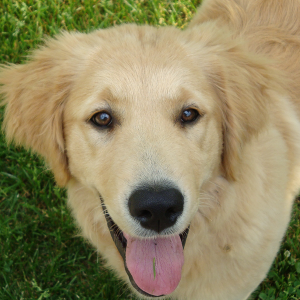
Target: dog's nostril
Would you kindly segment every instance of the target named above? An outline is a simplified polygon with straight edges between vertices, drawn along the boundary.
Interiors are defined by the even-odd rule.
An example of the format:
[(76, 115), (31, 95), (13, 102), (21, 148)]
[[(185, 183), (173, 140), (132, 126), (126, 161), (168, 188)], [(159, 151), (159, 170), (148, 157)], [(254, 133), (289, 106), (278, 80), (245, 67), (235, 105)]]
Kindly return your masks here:
[(182, 211), (176, 212), (174, 208), (171, 208), (167, 210), (165, 214), (166, 218), (168, 218), (172, 220), (176, 221), (177, 217), (180, 216), (181, 212)]
[(172, 188), (168, 188), (160, 187), (154, 186), (156, 187), (148, 187), (134, 191), (130, 197), (128, 202), (130, 214), (145, 228), (160, 232), (165, 229), (172, 226), (176, 223), (178, 217), (182, 214), (184, 202), (182, 193), (178, 189)]
[(140, 215), (137, 217), (142, 218), (146, 220), (151, 219), (152, 215), (150, 211), (144, 210), (142, 210)]

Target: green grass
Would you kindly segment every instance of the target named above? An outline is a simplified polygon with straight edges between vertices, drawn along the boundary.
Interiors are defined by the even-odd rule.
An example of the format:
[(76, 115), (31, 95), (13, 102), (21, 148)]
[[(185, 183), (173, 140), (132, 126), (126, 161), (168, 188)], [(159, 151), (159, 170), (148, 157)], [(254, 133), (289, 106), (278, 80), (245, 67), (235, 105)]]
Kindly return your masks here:
[[(0, 135), (0, 299), (122, 299), (132, 299), (126, 287), (114, 277), (112, 273), (103, 268), (101, 257), (80, 237), (67, 208), (65, 191), (56, 187), (51, 173), (46, 171), (41, 160), (34, 155), (21, 149), (6, 146), (3, 135)], [(98, 28), (105, 28), (112, 25), (131, 22), (163, 26), (172, 25), (183, 28), (193, 15), (200, 1), (135, 0), (117, 1), (108, 0), (98, 1), (66, 1), (54, 0), (50, 1), (28, 0), (24, 1), (2, 0), (0, 4), (0, 62), (23, 63), (29, 50), (37, 47), (46, 35), (53, 35), (62, 30), (76, 30), (88, 32)], [(278, 255), (268, 277), (255, 293), (252, 299), (276, 299), (285, 300), (300, 299), (300, 203), (298, 199), (293, 214), (293, 219)], [(4, 113), (0, 109), (1, 118)]]

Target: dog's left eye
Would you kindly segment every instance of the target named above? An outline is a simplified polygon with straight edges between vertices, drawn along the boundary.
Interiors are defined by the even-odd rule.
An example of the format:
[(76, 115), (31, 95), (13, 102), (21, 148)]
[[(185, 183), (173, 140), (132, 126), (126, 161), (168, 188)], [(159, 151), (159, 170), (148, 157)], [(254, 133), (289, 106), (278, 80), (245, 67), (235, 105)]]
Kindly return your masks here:
[(184, 123), (190, 123), (196, 121), (200, 115), (198, 111), (195, 109), (187, 109), (183, 111), (181, 117), (181, 122)]
[(109, 127), (112, 123), (113, 118), (112, 117), (109, 113), (105, 111), (101, 111), (94, 114), (90, 119), (90, 121), (94, 124), (99, 127), (105, 128)]

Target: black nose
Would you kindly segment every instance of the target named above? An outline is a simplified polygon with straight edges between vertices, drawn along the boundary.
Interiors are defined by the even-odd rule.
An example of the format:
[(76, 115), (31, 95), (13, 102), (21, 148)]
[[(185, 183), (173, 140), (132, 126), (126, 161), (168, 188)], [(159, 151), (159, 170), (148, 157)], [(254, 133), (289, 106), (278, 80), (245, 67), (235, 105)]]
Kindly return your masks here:
[(134, 191), (131, 195), (129, 199), (129, 209), (130, 213), (134, 218), (140, 222), (141, 226), (147, 229), (151, 229), (159, 233), (165, 229), (174, 225), (178, 217), (182, 214), (184, 203), (184, 199), (182, 193), (177, 189), (173, 188), (151, 187), (146, 188), (138, 189)]

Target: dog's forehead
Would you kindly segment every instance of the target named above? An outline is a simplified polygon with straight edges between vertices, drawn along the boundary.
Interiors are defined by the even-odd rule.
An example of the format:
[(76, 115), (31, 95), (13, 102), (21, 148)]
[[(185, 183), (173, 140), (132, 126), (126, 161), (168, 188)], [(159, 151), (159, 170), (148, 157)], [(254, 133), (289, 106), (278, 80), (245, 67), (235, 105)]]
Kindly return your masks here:
[(103, 63), (101, 68), (94, 73), (93, 78), (95, 93), (98, 93), (99, 97), (103, 99), (103, 95), (108, 96), (108, 94), (111, 101), (129, 104), (136, 102), (146, 104), (156, 105), (163, 104), (165, 100), (176, 101), (183, 95), (186, 97), (188, 93), (183, 93), (183, 90), (188, 91), (196, 91), (199, 87), (199, 74), (196, 75), (194, 70), (186, 64), (182, 63), (179, 58), (175, 63), (169, 62), (167, 58), (164, 60), (159, 60), (154, 57), (148, 59), (144, 61), (137, 59), (130, 59), (127, 57), (120, 61), (117, 59), (113, 61)]
[(111, 98), (114, 102), (118, 101), (122, 103), (131, 103), (136, 102), (149, 103), (158, 105), (164, 99), (177, 99), (183, 87), (191, 86), (189, 75), (185, 70), (174, 67), (163, 67), (152, 65), (139, 64), (134, 61), (132, 64), (128, 63), (127, 67), (121, 67), (117, 65), (113, 68), (100, 70), (95, 76), (95, 85), (98, 86), (101, 91), (100, 96), (103, 95), (102, 90), (109, 90)]
[(207, 81), (204, 74), (197, 68), (180, 42), (175, 40), (175, 42), (167, 36), (159, 37), (154, 41), (152, 36), (151, 41), (145, 38), (142, 42), (139, 34), (134, 39), (134, 44), (131, 35), (129, 40), (119, 37), (119, 41), (114, 41), (113, 37), (103, 44), (91, 55), (87, 65), (86, 71), (82, 75), (74, 93), (77, 99), (81, 95), (77, 105), (84, 106), (81, 110), (95, 110), (108, 103), (116, 106), (120, 109), (128, 110), (132, 105), (135, 109), (148, 110), (163, 108), (168, 109), (169, 106), (182, 108), (183, 104), (187, 101), (193, 102), (195, 94), (204, 94), (207, 87)]

